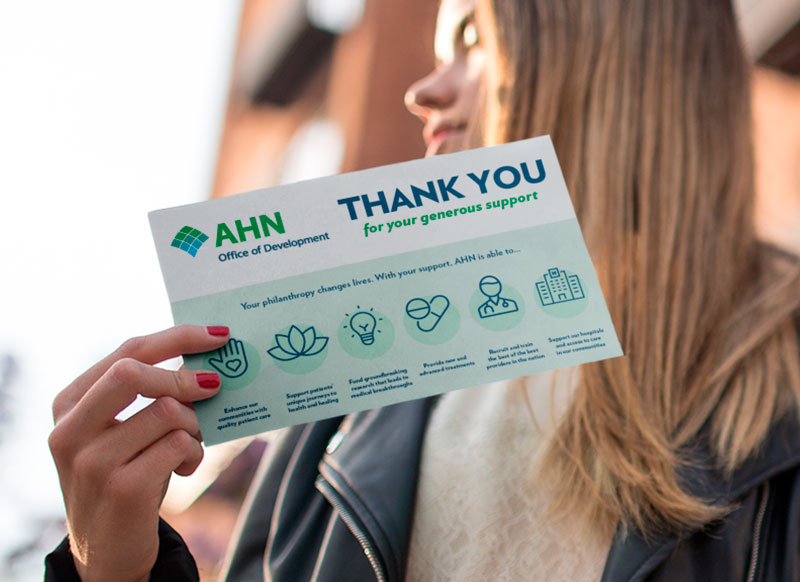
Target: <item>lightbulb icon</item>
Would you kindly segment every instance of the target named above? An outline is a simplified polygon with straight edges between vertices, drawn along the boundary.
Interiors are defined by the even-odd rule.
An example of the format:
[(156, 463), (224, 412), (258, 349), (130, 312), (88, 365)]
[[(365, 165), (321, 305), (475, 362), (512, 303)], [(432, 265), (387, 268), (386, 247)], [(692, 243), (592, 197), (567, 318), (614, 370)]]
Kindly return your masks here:
[(375, 342), (374, 333), (377, 322), (375, 318), (371, 313), (363, 311), (358, 311), (351, 316), (349, 324), (351, 329), (358, 335), (359, 339), (364, 346), (371, 345)]

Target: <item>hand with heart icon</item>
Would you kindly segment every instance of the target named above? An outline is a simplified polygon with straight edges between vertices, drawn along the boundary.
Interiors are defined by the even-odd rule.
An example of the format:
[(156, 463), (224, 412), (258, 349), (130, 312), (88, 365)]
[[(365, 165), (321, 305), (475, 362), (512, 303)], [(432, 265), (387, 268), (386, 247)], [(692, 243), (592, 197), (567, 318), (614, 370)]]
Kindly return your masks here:
[(237, 378), (243, 375), (247, 371), (248, 365), (245, 349), (243, 343), (239, 340), (231, 338), (229, 342), (217, 351), (218, 356), (209, 358), (208, 362), (222, 375), (229, 378)]

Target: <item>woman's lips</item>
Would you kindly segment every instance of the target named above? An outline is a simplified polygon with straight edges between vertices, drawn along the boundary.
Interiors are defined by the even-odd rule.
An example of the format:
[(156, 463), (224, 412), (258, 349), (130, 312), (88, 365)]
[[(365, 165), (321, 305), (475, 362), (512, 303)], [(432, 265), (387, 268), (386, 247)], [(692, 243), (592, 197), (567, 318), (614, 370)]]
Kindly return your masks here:
[(426, 156), (435, 155), (444, 143), (446, 141), (454, 136), (463, 134), (466, 128), (466, 124), (441, 124), (428, 130), (427, 127), (423, 132), (423, 136), (427, 147)]

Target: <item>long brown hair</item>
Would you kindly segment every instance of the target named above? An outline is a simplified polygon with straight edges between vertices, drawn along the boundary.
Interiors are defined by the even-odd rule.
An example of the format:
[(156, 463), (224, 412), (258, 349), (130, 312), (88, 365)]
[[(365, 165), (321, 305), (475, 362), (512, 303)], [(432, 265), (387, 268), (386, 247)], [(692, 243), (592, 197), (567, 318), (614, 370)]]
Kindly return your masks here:
[(558, 484), (557, 507), (564, 511), (585, 510), (598, 526), (632, 525), (646, 532), (697, 527), (723, 515), (727, 509), (688, 494), (678, 475), (687, 445), (707, 426), (718, 469), (731, 473), (756, 450), (775, 421), (800, 405), (800, 359), (794, 319), (800, 300), (797, 264), (757, 242), (753, 222), (754, 176), (750, 135), (749, 68), (741, 49), (730, 0), (487, 0), (478, 3), (478, 25), (493, 32), (485, 40), (495, 60), (489, 75), (484, 131), (490, 144), (550, 133), (626, 356), (581, 367), (577, 393), (558, 427), (544, 463)]

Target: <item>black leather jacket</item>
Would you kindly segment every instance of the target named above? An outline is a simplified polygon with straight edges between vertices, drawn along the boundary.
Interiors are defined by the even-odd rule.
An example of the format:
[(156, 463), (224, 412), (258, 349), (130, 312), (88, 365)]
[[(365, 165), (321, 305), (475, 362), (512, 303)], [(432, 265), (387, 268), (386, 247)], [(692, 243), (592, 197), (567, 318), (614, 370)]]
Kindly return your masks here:
[[(431, 399), (413, 401), (288, 429), (270, 450), (256, 477), (246, 508), (246, 514), (225, 579), (230, 581), (317, 582), (403, 582), (422, 442), (431, 406)], [(780, 582), (800, 581), (800, 424), (792, 418), (774, 428), (758, 455), (749, 460), (731, 479), (725, 479), (708, 464), (708, 451), (701, 438), (694, 449), (695, 468), (685, 476), (692, 491), (710, 499), (735, 503), (736, 509), (723, 521), (682, 537), (667, 535), (646, 540), (635, 534), (618, 534), (612, 544), (602, 578), (604, 582), (640, 581), (723, 582), (739, 581)], [(151, 580), (190, 580), (191, 558), (177, 535), (163, 527), (161, 552)], [(48, 557), (47, 581), (69, 580), (68, 545)]]

